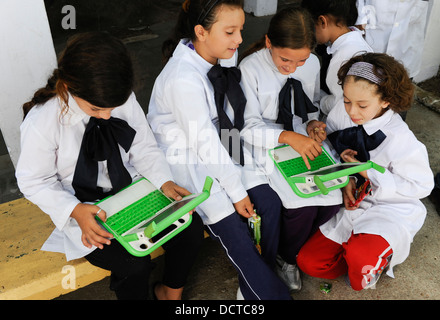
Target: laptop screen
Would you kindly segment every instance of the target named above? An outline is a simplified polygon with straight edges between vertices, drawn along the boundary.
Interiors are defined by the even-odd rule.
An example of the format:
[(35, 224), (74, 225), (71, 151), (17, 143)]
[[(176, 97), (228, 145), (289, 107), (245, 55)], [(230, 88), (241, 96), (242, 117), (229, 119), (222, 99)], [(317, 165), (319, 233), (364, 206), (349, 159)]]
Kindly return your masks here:
[(365, 164), (363, 163), (343, 163), (331, 167), (315, 171), (307, 173), (301, 174), (304, 175), (326, 175), (328, 174), (337, 172), (351, 168), (352, 168)]

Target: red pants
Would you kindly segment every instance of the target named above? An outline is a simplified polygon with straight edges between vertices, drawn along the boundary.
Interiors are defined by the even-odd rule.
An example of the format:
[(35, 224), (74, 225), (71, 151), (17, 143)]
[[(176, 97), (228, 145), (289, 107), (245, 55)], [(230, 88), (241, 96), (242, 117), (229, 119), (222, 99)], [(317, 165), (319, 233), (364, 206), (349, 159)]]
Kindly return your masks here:
[(348, 241), (341, 245), (327, 238), (318, 230), (305, 244), (301, 249), (297, 257), (297, 264), (300, 269), (307, 274), (314, 277), (329, 279), (334, 279), (340, 276), (348, 273), (351, 287), (355, 290), (360, 291), (367, 285), (377, 272), (382, 270), (386, 265), (393, 251), (387, 241), (380, 236), (369, 234), (353, 234)]

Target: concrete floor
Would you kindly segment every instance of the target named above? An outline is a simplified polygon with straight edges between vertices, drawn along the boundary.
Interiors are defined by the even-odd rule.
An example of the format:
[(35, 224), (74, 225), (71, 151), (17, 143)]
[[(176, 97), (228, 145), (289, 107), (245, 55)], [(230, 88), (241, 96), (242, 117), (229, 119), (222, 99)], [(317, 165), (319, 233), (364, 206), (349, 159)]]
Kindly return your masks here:
[[(435, 210), (434, 205), (427, 199), (422, 200), (428, 209), (428, 216), (422, 229), (415, 237), (409, 258), (402, 264), (395, 268), (395, 280), (384, 275), (379, 281), (377, 289), (355, 292), (346, 285), (343, 278), (327, 281), (333, 285), (330, 293), (324, 295), (320, 290), (320, 283), (324, 280), (303, 276), (303, 290), (292, 295), (293, 299), (302, 300), (435, 300), (440, 299), (440, 217)], [(174, 25), (181, 1), (157, 1), (153, 8), (155, 14), (150, 13), (147, 28), (128, 31), (124, 38), (127, 46), (132, 55), (136, 71), (137, 81), (135, 91), (142, 107), (146, 112), (154, 80), (161, 70), (160, 57), (161, 45)], [(207, 237), (184, 292), (184, 300), (235, 300), (238, 283), (236, 273), (217, 243)], [(438, 151), (440, 146), (440, 115), (416, 102), (408, 114), (407, 123), (416, 135), (427, 147), (433, 172), (440, 172), (440, 155)], [(12, 166), (8, 156), (0, 156), (0, 202), (6, 202), (22, 196), (17, 188)], [(62, 300), (82, 299), (80, 300), (111, 300), (116, 298), (109, 288), (109, 278), (101, 281), (57, 299)], [(270, 17), (257, 18), (247, 14), (245, 28), (243, 32), (244, 42), (240, 48), (245, 48), (265, 33)], [(57, 53), (63, 47), (68, 34), (52, 29)], [(152, 276), (152, 282), (160, 279), (163, 261), (163, 257), (154, 260), (157, 264)], [(278, 1), (281, 7), (298, 1), (293, 0)]]

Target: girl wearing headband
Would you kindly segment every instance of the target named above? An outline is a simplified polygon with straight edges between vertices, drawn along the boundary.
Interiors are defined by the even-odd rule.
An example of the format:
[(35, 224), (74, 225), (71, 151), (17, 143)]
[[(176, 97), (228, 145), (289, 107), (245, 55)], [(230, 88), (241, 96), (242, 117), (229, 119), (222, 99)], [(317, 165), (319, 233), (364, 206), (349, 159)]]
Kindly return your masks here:
[[(177, 182), (191, 191), (200, 190), (207, 175), (215, 178), (210, 197), (197, 208), (212, 238), (219, 240), (239, 276), (239, 291), (245, 299), (290, 299), (289, 291), (273, 270), (278, 247), (281, 201), (275, 192), (270, 188), (261, 172), (257, 172), (252, 156), (241, 144), (239, 131), (243, 128), (246, 99), (240, 85), (241, 72), (235, 67), (237, 49), (242, 42), (241, 33), (245, 18), (241, 0), (192, 0), (184, 4), (173, 35), (163, 46), (165, 66), (155, 83), (149, 107), (148, 118), (160, 145), (163, 149)], [(249, 234), (245, 220), (254, 214), (254, 209), (262, 220), (261, 256), (257, 250)]]
[(339, 69), (338, 77), (344, 93), (344, 101), (337, 105), (330, 113), (327, 120), (328, 137), (344, 162), (353, 162), (370, 160), (385, 168), (384, 174), (371, 169), (360, 173), (356, 182), (370, 183), (372, 193), (366, 196), (361, 202), (356, 204), (354, 194), (356, 181), (353, 177), (343, 191), (345, 207), (332, 219), (321, 227), (299, 252), (298, 265), (307, 274), (321, 278), (333, 279), (345, 274), (349, 283), (354, 290), (359, 290), (374, 287), (380, 275), (388, 268), (387, 275), (394, 277), (393, 268), (404, 261), (408, 257), (412, 240), (423, 224), (426, 216), (426, 209), (420, 200), (428, 195), (433, 187), (433, 175), (429, 165), (427, 150), (423, 144), (419, 142), (398, 113), (410, 109), (413, 96), (413, 86), (402, 64), (386, 54), (369, 53), (352, 58)]
[[(93, 203), (115, 193), (143, 176), (149, 179), (157, 188), (161, 188), (167, 196), (177, 200), (190, 193), (175, 184), (162, 152), (159, 148), (133, 92), (134, 78), (132, 64), (127, 50), (122, 42), (105, 33), (93, 32), (78, 35), (69, 40), (58, 61), (58, 66), (44, 88), (39, 89), (23, 108), (25, 118), (21, 126), (21, 152), (16, 171), (18, 184), (25, 197), (37, 205), (50, 216), (56, 228), (43, 246), (43, 250), (65, 253), (67, 261), (84, 257), (94, 265), (111, 271), (111, 288), (119, 299), (147, 299), (149, 295), (149, 276), (152, 269), (150, 256), (139, 258), (133, 256), (96, 222), (95, 214), (105, 221), (106, 212)], [(164, 245), (166, 262), (162, 288), (164, 293), (160, 298), (179, 298), (189, 272), (203, 239), (203, 225), (200, 218), (195, 213), (191, 225), (181, 233)]]
[(248, 102), (245, 114), (245, 127), (242, 133), (244, 140), (261, 167), (265, 167), (265, 172), (271, 185), (280, 197), (283, 203), (279, 255), (277, 262), (277, 270), (280, 276), (288, 285), (291, 291), (298, 291), (301, 287), (300, 273), (296, 264), (296, 257), (300, 248), (319, 226), (338, 212), (342, 199), (341, 190), (335, 190), (326, 195), (321, 195), (303, 199), (294, 192), (268, 155), (268, 150), (284, 143), (288, 144), (306, 158), (312, 159), (321, 153), (321, 144), (325, 139), (325, 124), (317, 120), (319, 111), (316, 106), (319, 99), (319, 60), (312, 52), (316, 43), (314, 23), (307, 10), (300, 7), (291, 7), (278, 12), (271, 20), (267, 34), (248, 51), (239, 65), (243, 75), (243, 86)]

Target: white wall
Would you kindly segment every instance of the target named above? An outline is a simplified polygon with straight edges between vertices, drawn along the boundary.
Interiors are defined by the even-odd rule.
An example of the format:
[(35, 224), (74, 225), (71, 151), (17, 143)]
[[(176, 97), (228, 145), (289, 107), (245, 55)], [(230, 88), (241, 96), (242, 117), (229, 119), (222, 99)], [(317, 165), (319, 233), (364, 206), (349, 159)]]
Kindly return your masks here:
[(17, 162), (20, 150), (20, 136), (19, 127), (22, 121), (23, 115), (21, 106), (31, 98), (34, 92), (39, 88), (45, 86), (48, 78), (56, 66), (56, 56), (43, 0), (0, 0), (0, 122), (0, 128), (14, 166)]
[(276, 13), (277, 9), (278, 0), (244, 0), (244, 11), (248, 13), (252, 13), (256, 16), (259, 17), (263, 16), (272, 15)]
[(430, 0), (430, 6), (428, 22), (424, 47), (422, 58), (422, 63), (420, 71), (414, 78), (414, 82), (420, 82), (428, 79), (436, 75), (439, 69), (440, 63), (440, 34), (439, 30), (440, 20), (440, 0)]

